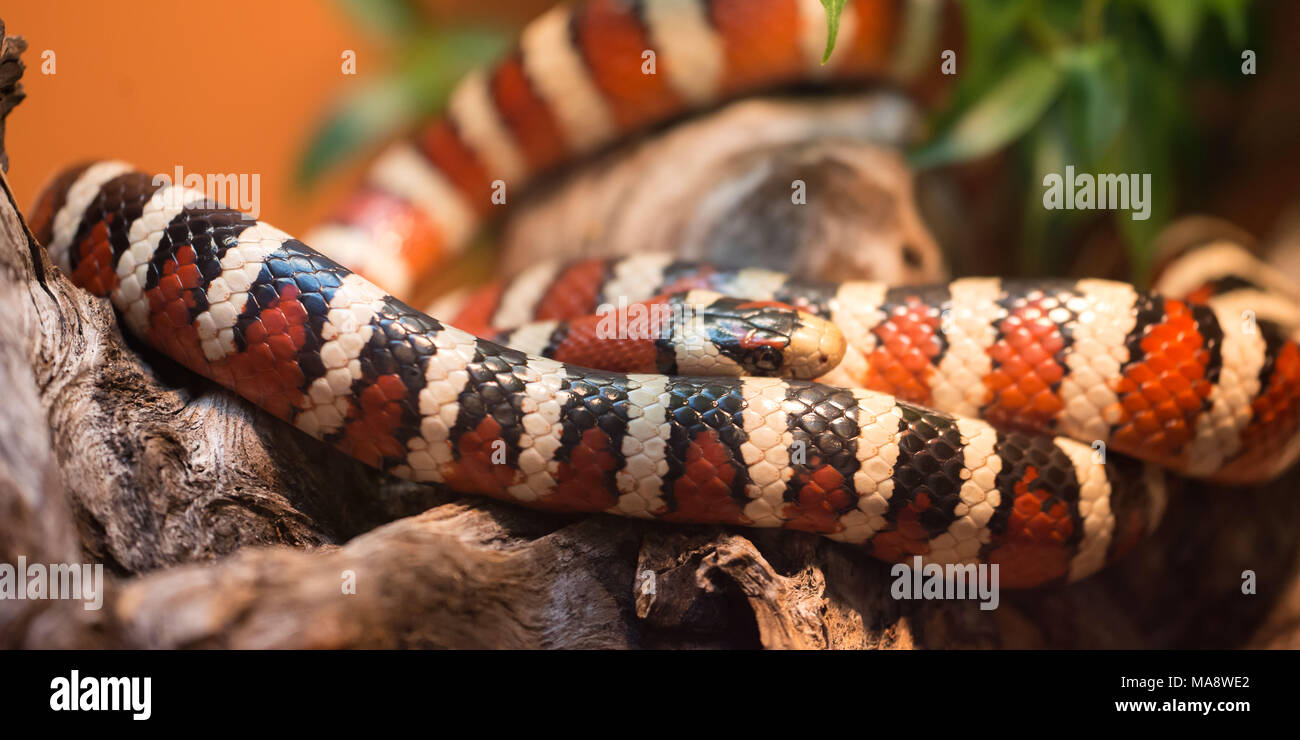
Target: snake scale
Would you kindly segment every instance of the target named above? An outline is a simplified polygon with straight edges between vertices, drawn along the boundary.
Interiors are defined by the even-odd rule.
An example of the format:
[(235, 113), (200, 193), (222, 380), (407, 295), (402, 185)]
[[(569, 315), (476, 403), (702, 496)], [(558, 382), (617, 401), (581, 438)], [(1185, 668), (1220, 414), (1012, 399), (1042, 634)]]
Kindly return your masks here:
[[(656, 256), (543, 264), (474, 297), (451, 327), (397, 299), (464, 244), (488, 212), (493, 180), (517, 184), (674, 115), (758, 90), (829, 80), (907, 79), (910, 39), (935, 4), (858, 0), (846, 9), (838, 51), (824, 67), (825, 16), (818, 0), (593, 0), (552, 10), (526, 28), (514, 50), (496, 66), (470, 75), (451, 97), (447, 113), (377, 159), (362, 189), (308, 243), (115, 160), (84, 164), (62, 173), (44, 190), (29, 219), (54, 263), (83, 288), (111, 300), (127, 329), (165, 354), (360, 461), (397, 476), (546, 509), (809, 531), (860, 547), (885, 560), (999, 564), (1003, 586), (1022, 587), (1086, 577), (1131, 549), (1160, 520), (1170, 474), (1237, 482), (1267, 481), (1300, 455), (1300, 324), (1294, 287), (1232, 244), (1201, 245), (1169, 264), (1152, 294), (1109, 281), (965, 279), (922, 287), (802, 282), (770, 271), (684, 263)], [(597, 307), (613, 300), (706, 305), (702, 336), (601, 337), (592, 328)], [(657, 50), (659, 74), (641, 74), (644, 49)]]

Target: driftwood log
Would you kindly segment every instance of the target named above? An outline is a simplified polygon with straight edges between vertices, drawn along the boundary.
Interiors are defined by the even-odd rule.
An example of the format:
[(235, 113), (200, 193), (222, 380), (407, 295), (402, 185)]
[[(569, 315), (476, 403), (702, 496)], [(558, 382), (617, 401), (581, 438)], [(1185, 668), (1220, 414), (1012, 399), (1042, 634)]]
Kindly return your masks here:
[[(110, 305), (73, 287), (34, 241), (5, 182), (0, 216), (0, 376), (7, 397), (0, 418), (0, 562), (99, 562), (111, 576), (101, 611), (85, 611), (80, 601), (0, 601), (0, 647), (393, 647), (504, 648), (705, 647), (836, 648), (1037, 647), (1219, 647), (1296, 645), (1300, 629), (1300, 504), (1294, 476), (1266, 487), (1226, 490), (1191, 485), (1174, 499), (1159, 533), (1118, 567), (1080, 584), (1003, 595), (999, 609), (982, 612), (974, 602), (893, 601), (888, 567), (849, 547), (809, 535), (545, 514), (389, 479), (349, 460), (122, 336)], [(1257, 573), (1258, 594), (1242, 594), (1242, 571)]]
[[(22, 37), (5, 35), (4, 21), (0, 18), (0, 143), (4, 140), (4, 122), (7, 116), (25, 97), (21, 83), (21, 78), (26, 68), (20, 56), (26, 49), (27, 43)], [(0, 170), (8, 172), (8, 157), (0, 144)]]
[(742, 101), (613, 151), (531, 192), (505, 225), (499, 270), (509, 275), (534, 262), (538, 253), (570, 258), (669, 252), (680, 258), (730, 264), (761, 265), (806, 277), (826, 280), (877, 279), (896, 284), (942, 279), (945, 259), (916, 211), (911, 173), (902, 160), (898, 148), (916, 136), (918, 116), (914, 105), (896, 93), (868, 93), (820, 98), (761, 98)]

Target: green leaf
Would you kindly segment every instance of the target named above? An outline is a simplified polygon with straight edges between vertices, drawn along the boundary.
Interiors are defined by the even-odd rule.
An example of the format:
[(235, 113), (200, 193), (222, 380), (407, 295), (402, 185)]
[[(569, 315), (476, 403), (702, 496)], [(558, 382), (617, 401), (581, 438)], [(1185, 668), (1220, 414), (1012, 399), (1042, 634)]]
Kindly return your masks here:
[(410, 84), (417, 104), (425, 110), (441, 107), (453, 87), (469, 70), (490, 63), (501, 55), (511, 40), (512, 34), (493, 28), (458, 27), (453, 30), (426, 33), (405, 46), (398, 66), (399, 74)]
[(460, 29), (455, 31), (427, 34), (409, 41), (400, 52), (395, 73), (375, 81), (361, 84), (346, 94), (328, 115), (312, 137), (299, 161), (296, 182), (301, 189), (310, 186), (329, 170), (378, 142), (396, 136), (442, 105), (458, 80), (470, 69), (496, 58), (507, 43), (507, 37), (499, 32), (481, 29)]
[(1038, 122), (1061, 88), (1063, 77), (1061, 66), (1039, 57), (1025, 57), (1019, 61), (1001, 81), (963, 113), (949, 129), (932, 142), (909, 156), (914, 167), (923, 168), (981, 157), (998, 149), (1021, 136)]
[(1172, 218), (1174, 206), (1172, 172), (1156, 165), (1151, 173), (1151, 190), (1144, 196), (1150, 199), (1149, 219), (1143, 220), (1133, 220), (1132, 211), (1118, 210), (1113, 212), (1118, 228), (1128, 245), (1132, 276), (1135, 283), (1141, 285), (1148, 281), (1153, 266), (1155, 239)]
[(1009, 39), (1015, 38), (1017, 31), (1032, 8), (1031, 0), (968, 0), (958, 5), (962, 15), (962, 25), (965, 30), (965, 50), (962, 54), (962, 66), (958, 81), (960, 92), (971, 90), (983, 93), (1004, 71), (1008, 49), (1014, 49), (1016, 45), (1007, 43)]
[(1149, 13), (1164, 38), (1166, 44), (1174, 53), (1177, 58), (1185, 60), (1189, 57), (1196, 39), (1206, 7), (1203, 0), (1146, 0), (1145, 4)]
[(828, 62), (834, 50), (839, 28), (841, 15), (847, 0), (821, 0), (827, 16), (827, 23), (828, 37), (822, 61), (823, 66)]
[(1032, 0), (968, 0), (959, 5), (971, 56), (987, 56), (998, 49), (1005, 46), (1006, 41), (1024, 21), (1026, 15), (1033, 10)]
[(1247, 32), (1247, 23), (1249, 7), (1249, 0), (1212, 0), (1211, 5), (1212, 9), (1218, 16), (1225, 29), (1229, 42), (1236, 46), (1245, 43)]
[(1045, 176), (1052, 173), (1063, 175), (1067, 165), (1073, 161), (1064, 117), (1059, 109), (1051, 109), (1024, 142), (1023, 150), (1028, 154), (1029, 180), (1025, 189), (1019, 234), (1022, 269), (1028, 274), (1040, 274), (1054, 271), (1055, 265), (1049, 264), (1060, 255), (1051, 255), (1051, 247), (1058, 243), (1050, 238), (1050, 234), (1065, 220), (1070, 212), (1047, 209), (1043, 202), (1045, 189), (1043, 183)]
[(367, 26), (372, 32), (391, 37), (400, 37), (408, 34), (419, 25), (417, 14), (408, 0), (337, 0), (345, 9), (363, 25)]
[(1176, 199), (1176, 150), (1185, 119), (1186, 104), (1180, 93), (1179, 76), (1162, 59), (1138, 54), (1129, 59), (1129, 71), (1131, 76), (1130, 99), (1133, 120), (1142, 123), (1125, 127), (1116, 146), (1103, 164), (1107, 172), (1151, 175), (1151, 190), (1145, 194), (1150, 201), (1150, 214), (1147, 220), (1133, 220), (1131, 211), (1118, 210), (1114, 212), (1118, 228), (1127, 243), (1134, 281), (1140, 285), (1148, 279), (1154, 252), (1155, 238), (1172, 217)]
[(308, 187), (329, 170), (359, 150), (400, 130), (412, 116), (411, 96), (398, 79), (386, 79), (357, 89), (344, 97), (315, 132), (300, 159), (295, 181), (299, 187)]
[(1067, 88), (1063, 98), (1067, 115), (1069, 133), (1079, 160), (1074, 164), (1092, 169), (1116, 139), (1127, 118), (1127, 83), (1126, 68), (1120, 57), (1118, 46), (1109, 40), (1069, 49), (1061, 58), (1067, 77)]

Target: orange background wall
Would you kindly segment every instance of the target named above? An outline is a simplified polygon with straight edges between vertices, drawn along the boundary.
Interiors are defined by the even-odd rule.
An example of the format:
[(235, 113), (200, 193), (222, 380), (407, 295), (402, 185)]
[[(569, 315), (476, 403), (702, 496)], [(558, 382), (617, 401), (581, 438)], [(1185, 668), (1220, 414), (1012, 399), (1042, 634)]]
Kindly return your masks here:
[[(7, 119), (6, 147), (11, 159), (9, 178), (21, 205), (29, 208), (43, 182), (64, 166), (90, 158), (119, 158), (151, 171), (171, 173), (177, 164), (194, 173), (261, 174), (261, 218), (296, 234), (322, 217), (358, 170), (356, 165), (306, 194), (293, 190), (293, 170), (311, 132), (337, 96), (369, 75), (383, 71), (386, 45), (333, 0), (112, 0), (10, 0), (0, 11), (8, 34), (26, 37), (24, 86), (28, 96)], [(430, 16), (493, 15), (515, 21), (527, 18), (547, 3), (543, 0), (498, 0), (485, 4), (463, 0), (420, 0), (419, 5)], [(357, 77), (342, 75), (340, 55), (345, 48), (357, 52)], [(47, 48), (56, 54), (56, 74), (41, 74), (42, 54)]]

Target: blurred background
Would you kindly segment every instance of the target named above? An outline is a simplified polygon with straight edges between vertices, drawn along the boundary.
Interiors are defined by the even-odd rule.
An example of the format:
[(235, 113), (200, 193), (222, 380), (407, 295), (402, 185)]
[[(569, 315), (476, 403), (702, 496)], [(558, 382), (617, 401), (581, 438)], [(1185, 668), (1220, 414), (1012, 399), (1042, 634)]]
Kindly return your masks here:
[[(129, 0), (104, 4), (89, 0), (22, 0), (5, 4), (2, 14), (10, 34), (23, 36), (29, 42), (24, 80), (27, 98), (9, 119), (7, 147), (13, 154), (9, 177), (21, 204), (28, 207), (45, 180), (70, 163), (91, 158), (118, 157), (151, 171), (170, 172), (177, 163), (196, 173), (260, 173), (263, 217), (290, 232), (301, 232), (324, 215), (359, 169), (356, 156), (309, 189), (299, 176), (303, 158), (316, 133), (349, 102), (389, 80), (421, 50), (407, 47), (417, 37), (439, 41), (437, 28), (492, 25), (504, 35), (551, 4), (545, 0), (493, 0), (488, 4), (451, 0), (422, 0), (412, 3), (329, 0), (226, 0), (216, 3)], [(356, 76), (343, 75), (341, 54), (347, 49), (356, 52)], [(54, 52), (54, 74), (41, 74), (45, 50)]]
[[(1152, 236), (1175, 214), (1198, 211), (1229, 218), (1260, 237), (1270, 237), (1300, 196), (1300, 101), (1295, 80), (1300, 64), (1300, 3), (1221, 0), (970, 0), (958, 6), (964, 40), (955, 81), (931, 115), (931, 137), (913, 156), (920, 171), (941, 174), (962, 193), (963, 211), (930, 219), (938, 237), (956, 255), (956, 270), (1032, 274), (1141, 274), (1149, 264)], [(219, 4), (124, 0), (109, 4), (77, 0), (24, 0), (3, 9), (9, 33), (27, 38), (26, 100), (9, 119), (10, 179), (22, 203), (29, 205), (46, 178), (70, 163), (99, 156), (126, 159), (148, 170), (261, 174), (261, 217), (293, 233), (320, 220), (358, 173), (366, 154), (440, 104), (451, 83), (470, 65), (490, 58), (508, 43), (518, 26), (552, 3), (547, 0), (276, 0), (228, 0)], [(1041, 172), (1061, 170), (1068, 161), (1082, 170), (1154, 173), (1158, 194), (1149, 223), (1103, 213), (1041, 209)], [(1243, 48), (1256, 52), (1257, 75), (1241, 74)], [(342, 54), (355, 51), (356, 75), (344, 75)], [(967, 118), (981, 122), (973, 142)]]

